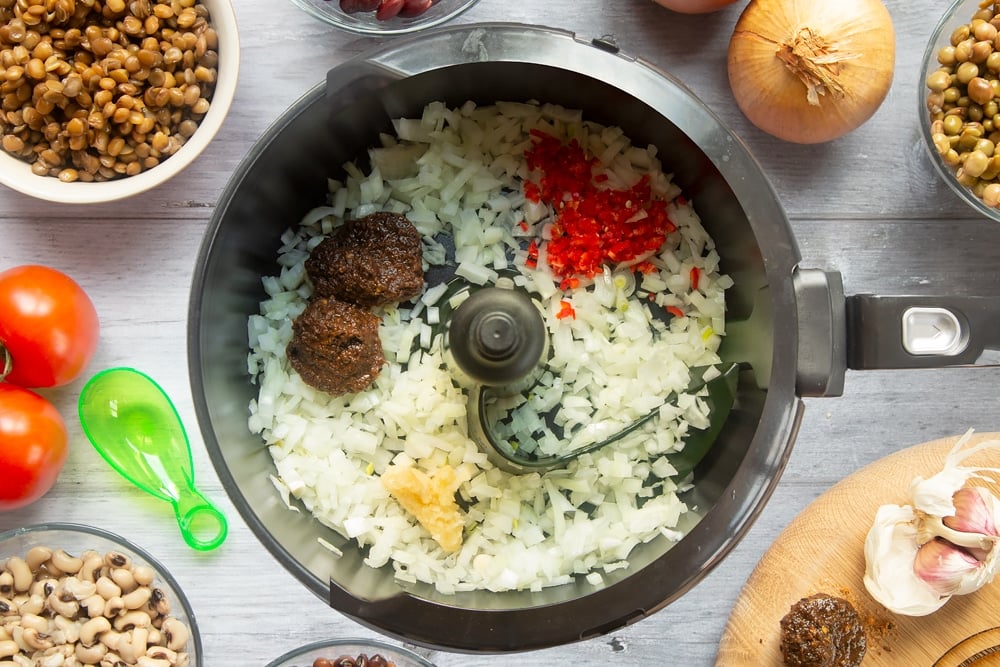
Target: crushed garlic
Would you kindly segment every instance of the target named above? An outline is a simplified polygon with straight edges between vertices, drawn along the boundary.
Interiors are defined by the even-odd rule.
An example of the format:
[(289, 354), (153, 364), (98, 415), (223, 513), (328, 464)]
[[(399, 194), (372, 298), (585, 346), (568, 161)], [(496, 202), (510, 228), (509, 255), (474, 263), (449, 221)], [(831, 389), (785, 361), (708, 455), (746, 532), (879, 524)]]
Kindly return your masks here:
[(398, 502), (426, 528), (433, 538), (445, 551), (454, 552), (461, 548), (463, 538), (464, 518), (453, 496), (460, 484), (453, 467), (446, 465), (441, 467), (431, 476), (414, 467), (394, 465), (387, 468), (381, 475), (381, 483)]
[(972, 434), (970, 429), (955, 445), (946, 457), (943, 470), (927, 479), (916, 477), (909, 486), (910, 505), (884, 505), (879, 508), (865, 542), (866, 570), (863, 583), (875, 599), (891, 611), (902, 615), (919, 616), (930, 614), (944, 605), (951, 596), (972, 593), (991, 581), (1000, 569), (1000, 538), (997, 527), (1000, 522), (1000, 502), (987, 488), (964, 486), (969, 479), (992, 479), (986, 473), (1000, 474), (1000, 468), (970, 467), (961, 464), (970, 456), (988, 449), (1000, 449), (1000, 441), (987, 440), (966, 448)]

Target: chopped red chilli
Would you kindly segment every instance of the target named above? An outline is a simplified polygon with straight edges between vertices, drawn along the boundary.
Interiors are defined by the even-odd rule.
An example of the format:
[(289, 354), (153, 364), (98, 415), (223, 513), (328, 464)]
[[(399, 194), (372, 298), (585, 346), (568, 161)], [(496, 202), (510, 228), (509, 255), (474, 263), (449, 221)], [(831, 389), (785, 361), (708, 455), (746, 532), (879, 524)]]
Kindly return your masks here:
[(552, 206), (556, 213), (546, 251), (547, 260), (554, 273), (563, 280), (563, 289), (572, 286), (566, 281), (573, 277), (591, 278), (601, 272), (606, 263), (627, 262), (647, 253), (656, 251), (676, 228), (669, 218), (666, 201), (654, 197), (646, 174), (631, 188), (621, 190), (598, 186), (608, 179), (593, 172), (600, 164), (598, 158), (590, 157), (575, 139), (564, 144), (561, 140), (540, 130), (532, 130), (533, 144), (525, 153), (527, 167), (540, 173), (539, 182), (529, 181), (525, 183), (525, 195), (528, 200)]
[(575, 310), (570, 302), (564, 300), (560, 302), (560, 310), (556, 314), (556, 319), (563, 319), (569, 317), (575, 320)]
[(681, 318), (685, 317), (685, 313), (679, 308), (675, 306), (667, 306), (665, 309), (667, 312), (676, 317)]
[(689, 273), (690, 282), (692, 290), (697, 290), (699, 285), (700, 275), (700, 271), (698, 267), (692, 267)]

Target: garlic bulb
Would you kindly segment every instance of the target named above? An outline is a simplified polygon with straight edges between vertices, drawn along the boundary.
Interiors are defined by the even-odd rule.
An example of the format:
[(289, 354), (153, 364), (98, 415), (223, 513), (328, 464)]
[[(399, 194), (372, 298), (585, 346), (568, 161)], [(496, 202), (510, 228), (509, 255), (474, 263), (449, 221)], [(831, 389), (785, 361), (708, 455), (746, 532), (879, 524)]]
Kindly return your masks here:
[(910, 505), (884, 505), (879, 508), (865, 542), (866, 569), (864, 583), (870, 594), (889, 610), (902, 615), (921, 616), (937, 611), (951, 596), (972, 593), (991, 581), (1000, 569), (1000, 535), (997, 528), (1000, 523), (1000, 502), (987, 488), (964, 486), (969, 479), (990, 479), (985, 473), (1000, 474), (1000, 469), (962, 466), (967, 458), (986, 449), (1000, 449), (1000, 441), (987, 441), (965, 448), (972, 434), (970, 430), (959, 440), (946, 457), (943, 470), (927, 479), (916, 477), (909, 487)]

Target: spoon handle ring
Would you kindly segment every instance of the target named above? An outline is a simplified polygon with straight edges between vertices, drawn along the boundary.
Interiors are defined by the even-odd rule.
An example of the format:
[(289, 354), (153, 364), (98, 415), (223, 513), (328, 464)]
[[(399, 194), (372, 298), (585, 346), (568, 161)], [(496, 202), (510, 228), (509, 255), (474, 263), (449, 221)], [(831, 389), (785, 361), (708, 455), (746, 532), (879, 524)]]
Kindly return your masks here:
[(174, 509), (179, 528), (186, 543), (195, 550), (202, 551), (210, 551), (221, 545), (228, 533), (228, 525), (224, 514), (200, 493), (196, 489), (190, 488), (174, 503)]

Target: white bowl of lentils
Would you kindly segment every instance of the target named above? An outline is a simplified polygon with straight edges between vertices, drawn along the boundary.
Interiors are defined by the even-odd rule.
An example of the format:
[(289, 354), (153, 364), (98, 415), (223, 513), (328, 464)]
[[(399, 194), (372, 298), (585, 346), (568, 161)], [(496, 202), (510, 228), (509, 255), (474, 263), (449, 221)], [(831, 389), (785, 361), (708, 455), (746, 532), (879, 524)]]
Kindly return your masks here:
[(203, 667), (201, 639), (190, 604), (166, 569), (144, 550), (121, 537), (94, 527), (65, 523), (35, 525), (0, 533), (0, 662), (11, 661), (17, 664), (110, 664), (127, 666), (150, 663), (175, 667)]
[(148, 190), (174, 177), (198, 157), (220, 129), (234, 97), (239, 67), (239, 41), (232, 0), (0, 0), (0, 184), (42, 200), (66, 203), (97, 203), (122, 199)]

